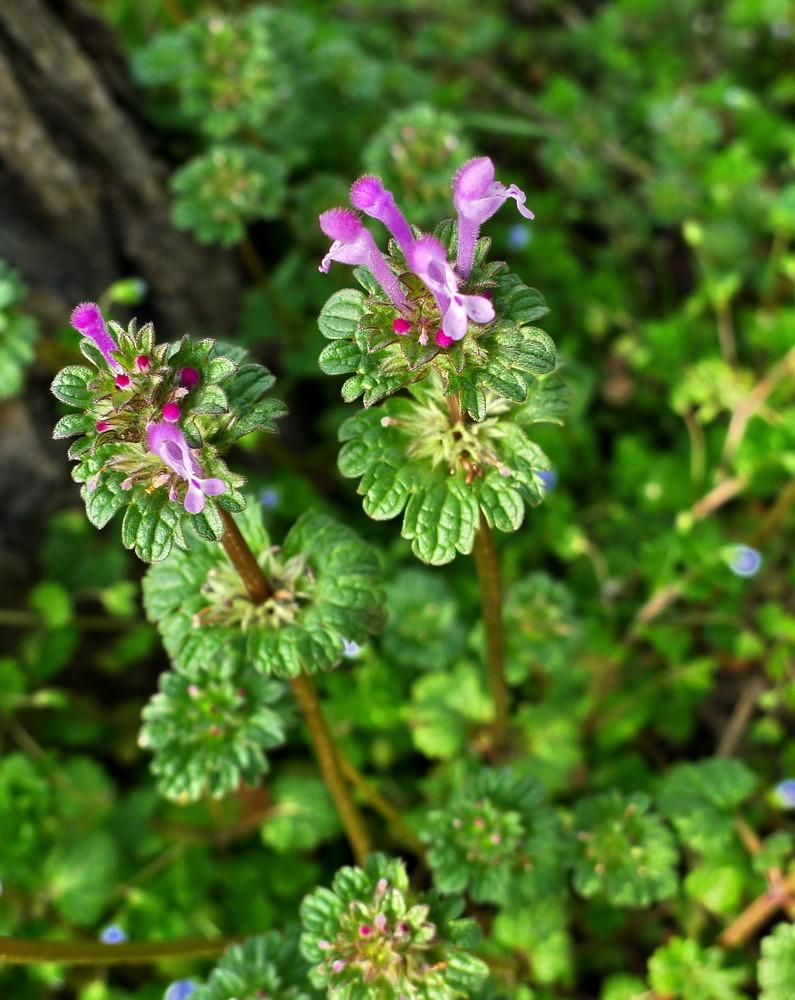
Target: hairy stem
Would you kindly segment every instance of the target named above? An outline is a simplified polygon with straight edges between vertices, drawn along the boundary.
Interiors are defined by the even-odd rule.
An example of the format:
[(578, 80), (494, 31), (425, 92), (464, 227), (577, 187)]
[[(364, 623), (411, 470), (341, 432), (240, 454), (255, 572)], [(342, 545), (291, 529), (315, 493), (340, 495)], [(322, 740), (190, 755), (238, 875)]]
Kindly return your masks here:
[(291, 679), (292, 688), (308, 727), (322, 774), (342, 822), (357, 864), (362, 865), (371, 851), (369, 836), (363, 818), (350, 794), (349, 789), (343, 777), (339, 759), (332, 737), (310, 678), (306, 673)]
[(0, 937), (0, 964), (36, 964), (50, 962), (61, 962), (71, 965), (88, 965), (135, 964), (150, 963), (169, 958), (210, 957), (219, 955), (235, 942), (243, 940), (245, 936), (231, 936), (209, 940), (197, 939), (188, 939), (154, 942), (135, 942), (112, 945), (93, 942), (33, 941), (10, 937)]
[[(369, 836), (362, 816), (352, 797), (343, 777), (335, 744), (310, 679), (307, 675), (302, 674), (291, 680), (292, 688), (308, 726), (315, 753), (324, 779), (341, 820), (357, 863), (361, 864), (370, 852)], [(249, 546), (231, 515), (222, 510), (225, 531), (221, 544), (244, 584), (252, 601), (258, 604), (263, 603), (272, 593), (272, 589)]]
[(504, 637), (502, 615), (502, 586), (498, 559), (492, 533), (481, 511), (480, 525), (475, 538), (473, 553), (479, 584), (482, 614), (486, 637), (486, 663), (489, 686), (495, 709), (495, 716), (492, 728), (494, 746), (498, 749), (504, 747), (507, 738), (509, 697), (505, 674)]

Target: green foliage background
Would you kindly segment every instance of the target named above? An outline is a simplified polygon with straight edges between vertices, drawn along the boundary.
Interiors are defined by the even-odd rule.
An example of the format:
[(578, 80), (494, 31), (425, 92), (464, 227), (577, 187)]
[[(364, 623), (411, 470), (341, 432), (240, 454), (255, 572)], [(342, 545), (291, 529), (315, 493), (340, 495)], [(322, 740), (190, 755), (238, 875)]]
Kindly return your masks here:
[[(440, 0), (211, 4), (189, 0), (101, 0), (130, 54), (143, 106), (173, 159), (173, 216), (200, 241), (223, 244), (251, 269), (234, 340), (272, 368), (291, 411), (281, 437), (247, 436), (237, 456), (276, 538), (310, 504), (351, 525), (380, 550), (391, 618), (383, 636), (317, 682), (343, 749), (417, 831), (437, 829), (484, 782), (477, 756), (492, 709), (483, 684), (475, 577), (467, 558), (436, 569), (418, 565), (393, 524), (368, 521), (351, 482), (337, 472), (337, 431), (353, 410), (339, 400), (339, 379), (320, 374), (317, 315), (329, 294), (351, 283), (343, 267), (316, 273), (325, 246), (316, 213), (345, 200), (348, 182), (366, 169), (384, 176), (412, 222), (427, 228), (449, 213), (449, 175), (473, 152), (494, 157), (500, 178), (525, 188), (537, 221), (527, 224), (507, 207), (489, 224), (496, 253), (552, 307), (543, 324), (558, 345), (572, 398), (565, 426), (533, 431), (554, 466), (558, 484), (501, 545), (519, 777), (533, 789), (513, 804), (504, 831), (544, 860), (516, 896), (435, 843), (440, 885), (469, 886), (495, 984), (482, 997), (723, 1000), (792, 1000), (795, 938), (783, 923), (758, 947), (763, 925), (730, 948), (720, 936), (769, 883), (794, 871), (792, 822), (768, 792), (794, 774), (795, 541), (795, 250), (795, 13), (789, 0), (606, 0), (599, 2)], [(111, 532), (99, 534), (86, 522), (76, 494), (43, 528), (28, 593), (7, 600), (0, 678), (0, 934), (95, 938), (108, 923), (120, 924), (131, 940), (255, 933), (295, 922), (301, 900), (350, 859), (295, 719), (288, 748), (275, 750), (260, 788), (183, 806), (162, 799), (137, 740), (140, 715), (168, 661), (153, 628), (143, 620), (139, 567)], [(0, 972), (0, 992), (13, 1000), (158, 1000), (172, 979), (207, 976), (209, 963), (174, 963), (102, 973), (48, 965)], [(18, 392), (36, 335), (17, 278), (0, 271), (0, 394)], [(748, 580), (728, 566), (738, 542), (761, 550), (763, 569)], [(50, 354), (42, 337), (26, 390), (41, 394)], [(394, 854), (402, 848), (384, 828), (378, 833)]]

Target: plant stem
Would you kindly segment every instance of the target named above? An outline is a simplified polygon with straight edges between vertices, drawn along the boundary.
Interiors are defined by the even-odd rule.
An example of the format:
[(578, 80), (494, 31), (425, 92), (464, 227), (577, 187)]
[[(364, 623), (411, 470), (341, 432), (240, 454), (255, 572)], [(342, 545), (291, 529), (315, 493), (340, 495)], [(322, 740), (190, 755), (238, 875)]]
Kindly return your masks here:
[(246, 936), (230, 936), (210, 940), (188, 939), (154, 942), (134, 942), (112, 945), (92, 942), (34, 941), (10, 937), (0, 937), (0, 963), (11, 964), (36, 964), (50, 962), (61, 962), (71, 965), (99, 965), (148, 963), (170, 958), (181, 958), (220, 955), (230, 944), (243, 940)]
[(272, 589), (255, 557), (230, 513), (221, 508), (221, 516), (224, 526), (224, 534), (220, 543), (244, 584), (253, 603), (258, 604), (264, 603), (272, 593)]
[[(369, 836), (362, 816), (352, 797), (343, 777), (334, 741), (309, 676), (301, 674), (291, 680), (291, 686), (308, 726), (315, 753), (324, 779), (340, 817), (356, 861), (361, 865), (370, 852)], [(225, 533), (221, 540), (223, 548), (239, 575), (254, 603), (261, 604), (272, 594), (272, 589), (249, 546), (231, 515), (222, 510)]]
[(338, 757), (342, 771), (349, 782), (359, 790), (364, 798), (375, 812), (379, 813), (389, 826), (396, 839), (412, 850), (420, 859), (424, 861), (426, 851), (422, 842), (407, 825), (397, 808), (392, 805), (357, 769), (343, 753), (339, 750)]
[(504, 638), (502, 616), (502, 588), (499, 565), (493, 537), (485, 517), (481, 511), (480, 525), (475, 538), (473, 553), (479, 584), (482, 613), (486, 636), (486, 663), (489, 686), (495, 709), (495, 716), (492, 729), (495, 750), (504, 747), (507, 738), (509, 697), (504, 668)]
[(352, 797), (343, 777), (335, 745), (310, 678), (306, 673), (291, 679), (292, 688), (308, 727), (322, 774), (344, 827), (357, 864), (362, 865), (371, 851), (368, 833), (362, 816)]

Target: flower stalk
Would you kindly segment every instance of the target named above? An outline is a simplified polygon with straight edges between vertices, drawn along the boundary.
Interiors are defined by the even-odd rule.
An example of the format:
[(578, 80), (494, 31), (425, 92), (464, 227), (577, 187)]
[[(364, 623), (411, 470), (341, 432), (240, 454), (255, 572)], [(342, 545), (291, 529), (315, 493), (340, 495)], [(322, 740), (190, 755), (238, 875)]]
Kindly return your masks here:
[[(371, 852), (369, 836), (362, 816), (351, 795), (342, 773), (339, 757), (331, 733), (309, 676), (301, 674), (291, 679), (292, 689), (308, 727), (315, 752), (323, 777), (341, 820), (357, 864), (362, 864)], [(230, 514), (222, 510), (225, 531), (220, 543), (245, 586), (252, 601), (260, 605), (271, 595), (272, 589), (249, 546)]]
[(492, 532), (482, 512), (479, 527), (475, 537), (473, 553), (479, 585), (481, 605), (486, 641), (486, 663), (488, 684), (495, 710), (495, 716), (492, 725), (493, 750), (504, 749), (508, 734), (509, 698), (505, 672), (505, 657), (502, 606), (503, 601), (500, 569)]

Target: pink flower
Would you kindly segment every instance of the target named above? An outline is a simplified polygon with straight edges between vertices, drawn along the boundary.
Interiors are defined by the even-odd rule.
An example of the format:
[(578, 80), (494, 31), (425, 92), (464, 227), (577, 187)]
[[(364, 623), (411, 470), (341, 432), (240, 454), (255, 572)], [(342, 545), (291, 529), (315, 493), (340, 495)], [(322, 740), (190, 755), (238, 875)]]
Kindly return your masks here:
[(150, 366), (150, 358), (146, 355), (138, 355), (135, 361), (136, 367), (139, 372), (145, 372), (149, 370)]
[(460, 168), (453, 181), (453, 199), (458, 215), (458, 245), (456, 269), (462, 279), (468, 279), (471, 270), (480, 226), (494, 214), (508, 198), (513, 198), (521, 215), (531, 220), (535, 216), (525, 205), (526, 197), (523, 191), (513, 184), (507, 187), (494, 179), (494, 164), (489, 157), (479, 157), (470, 160)]
[(125, 373), (116, 375), (115, 384), (117, 388), (123, 390), (129, 388), (132, 383), (131, 377)]
[(406, 257), (415, 239), (408, 223), (398, 208), (394, 197), (391, 192), (384, 187), (380, 178), (370, 175), (361, 176), (352, 186), (350, 199), (353, 206), (381, 222), (387, 227)]
[[(198, 514), (204, 509), (206, 497), (219, 495), (226, 491), (226, 484), (220, 478), (203, 478), (201, 471), (182, 432), (178, 427), (165, 423), (154, 423), (149, 425), (147, 433), (149, 450), (159, 457), (164, 464), (188, 483), (188, 488), (184, 501), (185, 510), (192, 514)], [(172, 488), (170, 499), (177, 500), (175, 492)]]
[(165, 420), (170, 423), (175, 423), (179, 421), (180, 417), (180, 409), (178, 404), (174, 402), (169, 402), (164, 405), (162, 409), (162, 415)]
[(412, 325), (409, 321), (401, 317), (397, 317), (393, 322), (393, 331), (399, 335), (404, 335), (411, 331)]
[(108, 331), (101, 311), (98, 305), (92, 302), (84, 302), (75, 307), (70, 318), (71, 325), (83, 336), (92, 341), (99, 350), (112, 372), (121, 372), (122, 368), (118, 361), (114, 358), (112, 352), (118, 351), (118, 346)]
[(410, 266), (434, 294), (442, 314), (442, 334), (451, 341), (461, 340), (466, 334), (469, 321), (481, 324), (490, 322), (495, 316), (494, 308), (490, 301), (482, 296), (467, 295), (459, 293), (457, 278), (447, 259), (445, 249), (439, 240), (431, 236), (425, 236), (415, 242), (410, 255)]
[(184, 387), (188, 389), (192, 388), (197, 385), (200, 379), (200, 374), (198, 370), (192, 367), (187, 367), (182, 370), (180, 378), (181, 384)]
[(332, 261), (367, 267), (385, 292), (399, 310), (403, 311), (407, 306), (405, 295), (397, 280), (377, 246), (372, 236), (364, 226), (355, 212), (344, 208), (335, 208), (321, 214), (319, 220), (322, 231), (333, 240), (331, 247), (321, 263), (319, 270), (324, 273), (328, 273)]

